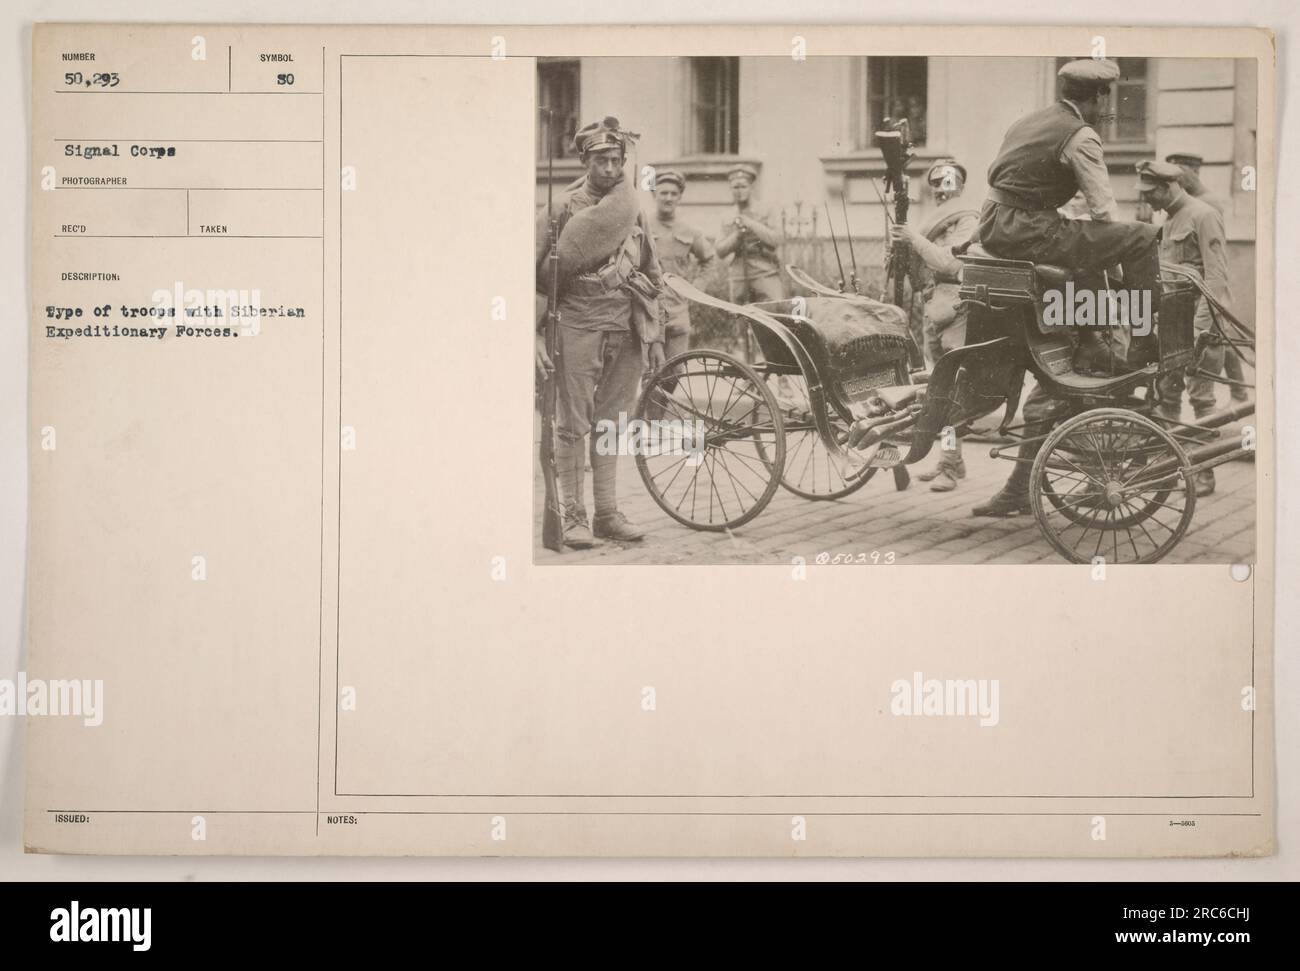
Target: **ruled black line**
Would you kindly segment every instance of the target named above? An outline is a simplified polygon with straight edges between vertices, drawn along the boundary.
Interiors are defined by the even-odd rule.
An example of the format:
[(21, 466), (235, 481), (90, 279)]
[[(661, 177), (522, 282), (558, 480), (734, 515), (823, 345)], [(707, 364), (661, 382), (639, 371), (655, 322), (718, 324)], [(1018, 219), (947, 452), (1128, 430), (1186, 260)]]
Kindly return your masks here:
[[(316, 809), (315, 832), (318, 837), (320, 833), (321, 757), (323, 705), (321, 697), (323, 682), (323, 615), (325, 524), (325, 511), (324, 500), (326, 484), (325, 477), (325, 372), (326, 354), (325, 287), (326, 246), (321, 246), (321, 362), (320, 477), (321, 490), (320, 503), (320, 556), (318, 594), (318, 657), (316, 773)], [(321, 239), (325, 239), (325, 192), (326, 178), (325, 157), (322, 149), (321, 210)], [(321, 125), (322, 143), (325, 124), (326, 100), (322, 97), (321, 108)], [(322, 91), (325, 85), (325, 45), (321, 50), (322, 76)]]
[[(791, 810), (768, 810), (751, 812), (600, 810), (583, 811), (503, 810), (371, 810), (333, 809), (320, 811), (304, 810), (202, 810), (48, 809), (45, 813), (111, 815), (115, 814), (184, 815), (391, 815), (480, 817), (496, 815), (513, 816), (655, 816), (782, 817), (791, 815)], [(1212, 812), (1178, 813), (1146, 811), (1108, 811), (1096, 809), (1048, 812), (970, 811), (798, 811), (793, 814), (808, 817), (941, 817), (960, 816), (983, 817), (1075, 817), (1099, 815), (1119, 817), (1144, 817), (1167, 818), (1172, 814), (1182, 818), (1200, 818), (1223, 817), (1254, 818), (1262, 817), (1262, 812)]]
[(55, 238), (102, 239), (263, 239), (322, 239), (320, 235), (282, 235), (266, 234), (262, 235), (246, 234), (208, 234), (192, 235), (158, 234), (74, 234), (59, 233), (54, 234)]
[(166, 142), (183, 143), (263, 143), (322, 144), (322, 139), (246, 139), (230, 138), (206, 139), (150, 138), (130, 138), (114, 136), (110, 137), (56, 138), (50, 139), (56, 143), (109, 142), (125, 142), (150, 143)]
[(294, 90), (286, 88), (285, 90), (267, 91), (196, 91), (174, 90), (133, 90), (125, 91), (113, 89), (107, 90), (77, 89), (54, 89), (55, 94), (63, 93), (89, 95), (103, 94), (108, 95), (224, 95), (228, 94), (239, 95), (304, 95), (323, 96), (324, 92), (318, 91), (306, 91)]
[(337, 471), (336, 532), (335, 680), (332, 704), (334, 723), (334, 795), (338, 794), (339, 704), (341, 640), (341, 518), (342, 458), (341, 437), (343, 413), (343, 241), (343, 200), (341, 175), (343, 164), (343, 57), (340, 53), (338, 61), (339, 91), (339, 121), (338, 140), (339, 162), (336, 178), (338, 183), (338, 215), (339, 223), (338, 242), (339, 290), (338, 343), (339, 364), (338, 373), (338, 427), (335, 433), (338, 460)]
[(106, 185), (102, 186), (58, 186), (59, 190), (71, 189), (76, 190), (125, 190), (148, 191), (172, 191), (180, 189), (186, 189), (211, 192), (220, 191), (300, 191), (323, 192), (323, 187), (259, 187), (225, 186), (131, 186)]
[(1225, 800), (1233, 799), (1248, 800), (1254, 798), (1253, 794), (1196, 795), (1169, 794), (1165, 795), (1080, 794), (1042, 795), (1017, 793), (979, 794), (915, 793), (909, 794), (858, 793), (850, 794), (800, 793), (721, 794), (717, 793), (684, 793), (664, 794), (642, 793), (371, 793), (342, 792), (334, 794), (341, 798), (448, 798), (471, 799), (749, 799), (795, 799), (802, 800), (825, 799), (995, 799), (1116, 800), (1196, 800), (1206, 799)]

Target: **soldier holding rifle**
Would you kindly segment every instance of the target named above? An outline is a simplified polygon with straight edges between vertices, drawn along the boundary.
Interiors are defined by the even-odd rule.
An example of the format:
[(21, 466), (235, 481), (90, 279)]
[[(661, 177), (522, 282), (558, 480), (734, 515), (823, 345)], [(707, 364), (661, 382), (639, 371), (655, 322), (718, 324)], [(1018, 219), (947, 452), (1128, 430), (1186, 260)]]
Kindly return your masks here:
[(538, 334), (535, 360), (540, 373), (555, 377), (557, 394), (555, 459), (563, 516), (563, 544), (571, 548), (589, 548), (597, 537), (632, 543), (644, 536), (616, 507), (616, 456), (591, 452), (595, 515), (589, 527), (584, 494), (584, 437), (602, 420), (615, 422), (634, 409), (642, 372), (647, 366), (656, 370), (664, 363), (663, 322), (658, 298), (663, 282), (651, 235), (634, 187), (624, 172), (628, 145), (636, 136), (622, 128), (613, 116), (582, 127), (573, 138), (586, 173), (566, 190), (537, 221), (535, 260), (539, 298), (549, 290), (546, 262), (552, 217), (558, 229), (558, 371), (549, 354), (544, 335)]
[(736, 209), (722, 225), (716, 248), (719, 257), (734, 255), (728, 271), (732, 302), (741, 304), (785, 299), (785, 291), (780, 274), (777, 249), (781, 240), (780, 215), (755, 204), (752, 198), (753, 186), (759, 173), (752, 165), (741, 163), (733, 167), (729, 173), (729, 182)]

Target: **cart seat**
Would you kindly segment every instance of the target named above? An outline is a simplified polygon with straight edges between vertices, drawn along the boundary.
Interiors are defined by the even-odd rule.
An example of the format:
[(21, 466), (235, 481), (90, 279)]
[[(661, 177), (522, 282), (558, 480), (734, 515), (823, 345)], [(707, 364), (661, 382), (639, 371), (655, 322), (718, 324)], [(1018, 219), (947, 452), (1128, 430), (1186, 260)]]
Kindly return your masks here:
[(1042, 263), (1034, 263), (1035, 277), (1041, 289), (1054, 289), (1063, 287), (1067, 281), (1076, 276), (1076, 272), (1061, 266)]
[(1026, 261), (1011, 261), (992, 253), (977, 242), (971, 244), (966, 251), (966, 255), (987, 260), (1002, 260), (1009, 265), (1032, 266), (1035, 281), (1040, 291), (1044, 289), (1062, 287), (1069, 279), (1077, 277), (1082, 271), (1074, 270), (1067, 267), (1045, 263), (1036, 263), (1030, 264)]
[(1101, 396), (1118, 393), (1143, 383), (1148, 379), (1158, 375), (1159, 369), (1157, 365), (1151, 364), (1137, 370), (1123, 373), (1115, 376), (1094, 376), (1081, 374), (1072, 370), (1066, 373), (1052, 376), (1052, 380), (1057, 384), (1072, 391)]

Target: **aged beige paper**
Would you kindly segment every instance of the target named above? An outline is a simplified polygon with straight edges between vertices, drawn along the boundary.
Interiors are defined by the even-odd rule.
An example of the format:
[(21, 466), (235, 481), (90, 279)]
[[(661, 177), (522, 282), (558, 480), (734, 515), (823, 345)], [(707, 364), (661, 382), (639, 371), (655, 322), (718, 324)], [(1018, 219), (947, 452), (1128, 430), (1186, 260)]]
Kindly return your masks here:
[[(33, 40), (30, 669), (8, 694), (29, 716), (26, 846), (64, 853), (1132, 857), (1263, 855), (1273, 852), (1273, 364), (1274, 48), (1261, 30), (833, 27), (662, 28), (126, 26), (38, 25)], [(830, 339), (818, 315), (891, 303), (885, 216), (899, 214), (876, 132), (908, 115), (910, 225), (932, 224), (958, 171), (962, 208), (980, 212), (1009, 129), (1057, 104), (1057, 72), (1072, 58), (1118, 64), (1120, 74), (1094, 122), (1119, 223), (1148, 217), (1195, 279), (1162, 305), (1154, 371), (1089, 377), (1067, 360), (1080, 339), (1014, 327), (960, 373), (916, 342), (920, 366), (837, 347), (790, 370), (736, 310), (759, 300), (811, 349)], [(646, 232), (633, 242), (687, 274), (690, 334), (666, 396), (705, 431), (701, 453), (596, 454), (579, 444), (558, 492), (568, 515), (580, 481), (596, 545), (546, 549), (533, 375), (547, 195), (567, 201), (601, 143), (574, 139), (614, 131)], [(942, 394), (961, 404), (990, 393), (974, 374), (1012, 375), (1025, 390), (1053, 385), (1074, 422), (1098, 408), (1120, 412), (1030, 454), (1038, 514), (971, 517), (1017, 464), (990, 457), (1006, 400), (926, 426)], [(571, 370), (587, 345), (594, 372), (566, 392), (568, 404), (629, 379), (628, 420), (643, 382), (627, 327), (625, 277), (561, 305)], [(874, 453), (878, 472), (841, 497), (805, 475), (807, 454), (842, 475), (851, 429), (883, 415), (898, 425)], [(1022, 280), (989, 241), (963, 269), (961, 298), (1000, 320)], [(1194, 155), (1202, 199), (1142, 214), (1144, 162)], [(938, 442), (955, 423), (968, 470), (946, 494), (918, 479), (950, 450), (906, 463), (911, 441)], [(720, 518), (661, 484), (651, 460), (667, 455)], [(610, 538), (598, 515), (612, 501), (644, 539)], [(682, 186), (675, 230), (654, 193), (668, 171)], [(743, 424), (709, 380), (755, 402)], [(919, 325), (937, 280), (917, 278)], [(1149, 418), (1158, 382), (1173, 417)]]

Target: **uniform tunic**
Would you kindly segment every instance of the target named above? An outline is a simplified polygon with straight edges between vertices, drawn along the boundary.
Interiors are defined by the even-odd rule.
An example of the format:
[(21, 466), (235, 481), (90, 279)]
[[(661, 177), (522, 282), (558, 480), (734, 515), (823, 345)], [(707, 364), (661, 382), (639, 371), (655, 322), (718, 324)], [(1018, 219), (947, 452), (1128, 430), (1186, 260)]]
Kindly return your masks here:
[[(562, 324), (566, 327), (588, 330), (627, 332), (632, 329), (634, 296), (623, 286), (612, 286), (607, 273), (604, 280), (600, 271), (592, 271), (562, 282), (559, 306)], [(638, 270), (656, 284), (662, 279), (645, 216), (640, 214), (620, 254), (631, 254), (616, 270), (624, 278), (631, 270)], [(602, 197), (588, 188), (585, 180), (563, 193), (554, 205), (559, 230), (562, 234), (570, 217), (590, 206), (597, 204)], [(545, 295), (548, 284), (545, 263), (549, 247), (549, 217), (544, 210), (538, 216), (535, 238), (535, 259), (538, 293)], [(637, 335), (644, 341), (662, 340), (661, 322), (656, 311), (644, 325), (645, 332)]]
[[(621, 414), (633, 411), (643, 367), (642, 342), (662, 340), (662, 322), (658, 300), (650, 301), (650, 309), (644, 312), (631, 292), (621, 282), (637, 271), (653, 285), (661, 284), (662, 276), (645, 216), (638, 213), (634, 227), (611, 260), (602, 267), (560, 282), (559, 364), (556, 427), (562, 472), (577, 443), (601, 420), (617, 422)], [(554, 206), (561, 235), (569, 218), (603, 198), (587, 188), (585, 179), (561, 195)], [(538, 217), (535, 248), (538, 293), (545, 294), (548, 283), (546, 272), (549, 236), (549, 217), (544, 210)], [(567, 490), (566, 503), (576, 499), (581, 506), (581, 477)], [(603, 496), (597, 487), (597, 507), (611, 508), (612, 496)]]
[[(746, 232), (740, 236), (729, 269), (728, 277), (736, 302), (758, 302), (785, 299), (784, 286), (781, 280), (777, 249), (766, 244), (752, 233)], [(779, 237), (781, 233), (781, 215), (772, 209), (751, 205), (744, 210), (734, 209), (730, 217), (721, 224), (720, 240), (738, 231), (734, 220), (741, 214), (772, 229)]]
[[(1161, 262), (1178, 264), (1196, 270), (1217, 301), (1230, 308), (1231, 304), (1224, 224), (1218, 212), (1207, 202), (1185, 193), (1167, 208), (1160, 250)], [(1188, 396), (1198, 417), (1214, 410), (1216, 401), (1214, 381), (1188, 374), (1186, 381)], [(1201, 362), (1201, 368), (1217, 375), (1222, 368), (1225, 354), (1223, 345), (1213, 345)], [(1194, 328), (1197, 335), (1210, 329), (1212, 322), (1209, 304), (1202, 297), (1197, 304)], [(1161, 392), (1175, 402), (1180, 395), (1184, 382), (1182, 374), (1174, 374), (1162, 379)]]
[[(661, 268), (665, 274), (670, 273), (690, 279), (690, 259), (692, 255), (702, 264), (709, 258), (709, 247), (703, 234), (678, 219), (665, 223), (655, 215), (649, 224)], [(688, 332), (690, 327), (689, 302), (666, 286), (659, 300), (666, 316), (666, 341), (670, 342)]]
[(938, 209), (922, 229), (924, 237), (916, 248), (909, 274), (914, 291), (920, 293), (923, 310), (925, 350), (932, 364), (948, 351), (964, 344), (967, 313), (959, 307), (959, 288), (958, 277), (962, 264), (953, 250), (969, 242), (977, 227), (979, 216), (958, 198), (950, 200)]

